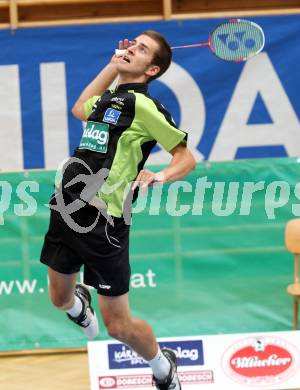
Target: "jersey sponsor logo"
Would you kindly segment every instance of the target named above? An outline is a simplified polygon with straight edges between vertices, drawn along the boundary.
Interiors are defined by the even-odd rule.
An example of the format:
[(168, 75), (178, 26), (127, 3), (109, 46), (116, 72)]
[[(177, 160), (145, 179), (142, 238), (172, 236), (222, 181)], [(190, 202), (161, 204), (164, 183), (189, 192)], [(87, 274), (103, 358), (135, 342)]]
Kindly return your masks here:
[(86, 149), (102, 153), (106, 153), (107, 151), (109, 136), (109, 125), (92, 121), (88, 121), (82, 137), (80, 142), (79, 149)]
[[(187, 366), (204, 365), (203, 344), (202, 340), (185, 340), (183, 341), (172, 341), (160, 342), (159, 344), (161, 348), (170, 348), (175, 352), (178, 366)], [(123, 344), (108, 344), (109, 368), (114, 369), (135, 368), (148, 367), (148, 363), (138, 354), (127, 346)]]
[(108, 290), (112, 288), (111, 287), (110, 285), (99, 284), (99, 288)]
[(103, 121), (104, 122), (116, 125), (117, 123), (121, 113), (121, 111), (113, 109), (114, 108), (108, 108), (105, 112), (104, 116)]
[(111, 102), (116, 103), (121, 106), (124, 106), (124, 102), (125, 98), (115, 97), (114, 96), (111, 100)]
[(111, 104), (111, 107), (117, 110), (122, 110), (123, 107), (119, 106), (121, 105), (115, 104)]

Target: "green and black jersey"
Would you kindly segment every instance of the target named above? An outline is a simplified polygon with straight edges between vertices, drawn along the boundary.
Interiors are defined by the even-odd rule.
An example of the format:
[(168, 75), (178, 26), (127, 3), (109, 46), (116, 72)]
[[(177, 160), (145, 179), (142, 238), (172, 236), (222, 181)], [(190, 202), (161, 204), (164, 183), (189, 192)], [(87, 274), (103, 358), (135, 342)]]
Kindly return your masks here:
[[(147, 84), (138, 83), (120, 85), (114, 90), (108, 90), (101, 97), (96, 96), (88, 100), (84, 107), (87, 118), (87, 123), (79, 146), (74, 155), (88, 161), (94, 172), (103, 168), (109, 168), (109, 173), (106, 182), (101, 188), (97, 195), (107, 204), (108, 214), (117, 217), (122, 217), (124, 199), (130, 189), (130, 185), (143, 167), (152, 149), (157, 142), (168, 152), (180, 143), (187, 141), (187, 134), (177, 128), (171, 116), (160, 103), (147, 94)], [(116, 189), (110, 191), (111, 187)]]

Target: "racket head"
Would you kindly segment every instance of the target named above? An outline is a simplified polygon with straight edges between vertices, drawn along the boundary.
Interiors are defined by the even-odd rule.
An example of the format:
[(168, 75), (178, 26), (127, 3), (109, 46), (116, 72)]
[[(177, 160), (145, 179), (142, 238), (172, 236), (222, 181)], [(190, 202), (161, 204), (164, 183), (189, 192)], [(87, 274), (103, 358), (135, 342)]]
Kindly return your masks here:
[(212, 32), (209, 38), (209, 46), (212, 52), (219, 58), (226, 61), (231, 61), (238, 62), (245, 61), (261, 52), (263, 49), (265, 42), (265, 37), (262, 29), (257, 23), (242, 19), (231, 19), (217, 26)]

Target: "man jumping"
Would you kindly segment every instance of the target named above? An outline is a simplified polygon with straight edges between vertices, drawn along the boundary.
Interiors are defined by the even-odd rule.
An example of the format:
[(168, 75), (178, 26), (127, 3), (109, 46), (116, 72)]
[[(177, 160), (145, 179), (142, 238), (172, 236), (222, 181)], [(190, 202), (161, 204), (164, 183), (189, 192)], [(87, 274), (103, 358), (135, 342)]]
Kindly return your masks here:
[[(130, 276), (129, 251), (129, 225), (125, 217), (129, 203), (136, 199), (138, 187), (145, 189), (154, 183), (164, 183), (184, 178), (195, 166), (195, 160), (187, 146), (187, 134), (176, 127), (171, 116), (160, 103), (147, 94), (148, 83), (162, 75), (168, 68), (171, 62), (172, 54), (169, 44), (159, 32), (145, 31), (132, 41), (119, 41), (119, 49), (126, 49), (125, 54), (120, 57), (113, 56), (110, 62), (82, 92), (72, 110), (75, 117), (87, 123), (79, 146), (63, 171), (61, 190), (51, 200), (51, 218), (41, 255), (41, 262), (48, 266), (50, 296), (53, 304), (60, 309), (65, 311), (70, 319), (83, 328), (86, 335), (93, 339), (99, 332), (97, 317), (91, 305), (90, 291), (84, 286), (75, 283), (80, 268), (84, 263), (84, 283), (97, 289), (99, 307), (104, 323), (110, 336), (128, 345), (148, 362), (153, 371), (153, 380), (158, 390), (181, 390), (181, 385), (178, 379), (175, 353), (169, 349), (160, 349), (151, 327), (146, 321), (131, 317), (128, 296)], [(142, 169), (151, 151), (157, 142), (171, 155), (171, 161), (166, 168), (157, 173)], [(76, 226), (80, 226), (83, 230), (77, 229), (68, 222), (59, 206), (62, 199), (65, 207), (75, 206), (69, 213)], [(107, 89), (118, 76), (116, 89)], [(83, 191), (90, 194), (83, 198)]]

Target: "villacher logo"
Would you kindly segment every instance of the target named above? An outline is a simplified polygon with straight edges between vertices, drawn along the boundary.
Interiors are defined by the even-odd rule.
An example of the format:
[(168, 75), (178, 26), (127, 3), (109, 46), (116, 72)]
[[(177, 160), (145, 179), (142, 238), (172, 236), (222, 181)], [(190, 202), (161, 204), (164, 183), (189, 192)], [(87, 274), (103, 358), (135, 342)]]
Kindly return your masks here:
[(222, 360), (222, 365), (225, 372), (231, 379), (249, 386), (258, 385), (262, 386), (281, 383), (288, 379), (295, 374), (298, 368), (300, 359), (300, 352), (291, 344), (287, 341), (276, 337), (269, 336), (267, 337), (253, 337), (241, 340), (230, 346), (224, 354)]

